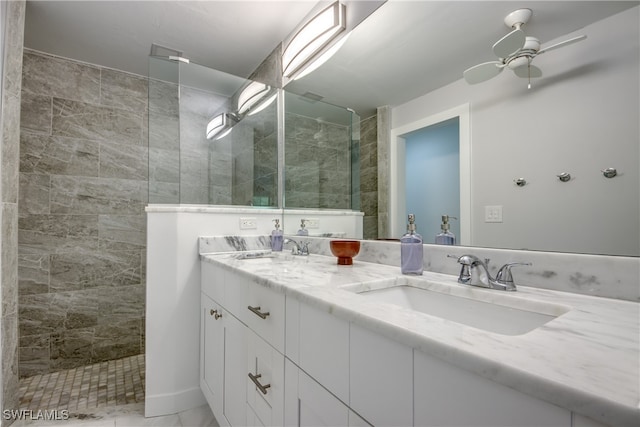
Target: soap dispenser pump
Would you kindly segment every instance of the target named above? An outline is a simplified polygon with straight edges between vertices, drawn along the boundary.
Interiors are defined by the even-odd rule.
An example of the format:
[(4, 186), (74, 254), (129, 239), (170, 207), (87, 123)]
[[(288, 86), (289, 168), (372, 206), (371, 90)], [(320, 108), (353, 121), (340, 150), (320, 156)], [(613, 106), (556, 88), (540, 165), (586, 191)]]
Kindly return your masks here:
[(283, 236), (283, 231), (279, 229), (280, 227), (280, 223), (279, 219), (274, 219), (275, 227), (271, 234), (271, 249), (274, 251), (283, 251), (283, 245), (284, 241)]
[(435, 243), (443, 245), (456, 245), (456, 236), (448, 229), (450, 228), (449, 219), (456, 219), (458, 218), (446, 215), (442, 215), (441, 233), (436, 236)]
[(411, 275), (423, 275), (423, 240), (421, 236), (416, 233), (415, 216), (414, 214), (409, 214), (408, 217), (407, 233), (400, 239), (401, 243), (401, 270), (402, 274)]
[(301, 219), (300, 229), (297, 231), (297, 235), (300, 236), (308, 236), (309, 234), (308, 230), (305, 227), (305, 219)]

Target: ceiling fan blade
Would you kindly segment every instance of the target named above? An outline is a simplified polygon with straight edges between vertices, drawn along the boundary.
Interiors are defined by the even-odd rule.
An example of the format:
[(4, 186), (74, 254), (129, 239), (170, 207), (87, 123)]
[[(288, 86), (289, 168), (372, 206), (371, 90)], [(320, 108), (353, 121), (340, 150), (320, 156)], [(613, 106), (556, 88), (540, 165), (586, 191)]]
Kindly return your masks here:
[(531, 65), (516, 68), (513, 70), (516, 76), (523, 78), (539, 78), (543, 76), (541, 69), (536, 66), (529, 64)]
[(581, 35), (555, 44), (541, 49), (537, 52), (537, 56), (548, 51), (552, 50), (572, 44), (583, 40), (587, 38), (587, 36), (585, 35)]
[(493, 51), (496, 56), (500, 58), (505, 58), (509, 56), (519, 50), (522, 49), (525, 43), (526, 39), (524, 32), (518, 28), (512, 31), (508, 34), (503, 37), (499, 40), (493, 45)]
[(465, 80), (470, 84), (475, 84), (483, 82), (492, 78), (498, 75), (502, 70), (505, 66), (499, 61), (489, 61), (491, 62), (482, 63), (474, 66), (464, 71), (463, 75)]

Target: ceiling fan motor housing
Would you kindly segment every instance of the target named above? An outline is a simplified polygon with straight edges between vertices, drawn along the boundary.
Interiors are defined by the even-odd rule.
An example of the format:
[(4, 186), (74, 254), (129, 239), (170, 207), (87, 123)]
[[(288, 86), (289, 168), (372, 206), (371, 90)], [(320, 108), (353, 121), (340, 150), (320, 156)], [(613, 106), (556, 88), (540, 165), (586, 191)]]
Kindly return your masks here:
[(510, 13), (505, 17), (504, 22), (507, 27), (512, 28), (518, 28), (522, 25), (528, 22), (532, 15), (532, 10), (527, 8), (522, 8), (524, 9), (519, 9)]

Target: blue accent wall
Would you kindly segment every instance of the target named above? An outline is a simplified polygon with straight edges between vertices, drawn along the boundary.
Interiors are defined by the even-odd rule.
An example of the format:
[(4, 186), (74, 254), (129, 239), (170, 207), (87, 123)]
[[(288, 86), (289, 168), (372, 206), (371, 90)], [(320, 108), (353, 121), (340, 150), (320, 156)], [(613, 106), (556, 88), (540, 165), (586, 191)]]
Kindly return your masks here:
[[(404, 135), (406, 146), (406, 203), (407, 213), (415, 213), (418, 231), (423, 237), (425, 243), (434, 243), (436, 234), (440, 233), (441, 215), (448, 215), (458, 217), (460, 213), (459, 124), (458, 117)], [(450, 229), (456, 236), (459, 244), (460, 232), (459, 220), (450, 220)]]

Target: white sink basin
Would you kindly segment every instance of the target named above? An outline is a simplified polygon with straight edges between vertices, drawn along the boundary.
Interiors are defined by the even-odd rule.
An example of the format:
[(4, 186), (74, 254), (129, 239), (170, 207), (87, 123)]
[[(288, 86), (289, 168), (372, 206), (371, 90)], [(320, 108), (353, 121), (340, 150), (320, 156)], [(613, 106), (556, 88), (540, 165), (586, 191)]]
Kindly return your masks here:
[(362, 285), (348, 286), (343, 289), (354, 292), (373, 302), (391, 304), (491, 332), (507, 335), (520, 335), (534, 330), (568, 311), (569, 307), (529, 300), (512, 294), (506, 295), (503, 291), (478, 289), (460, 285), (449, 285), (417, 279), (398, 279), (398, 280), (375, 283), (370, 289)]

